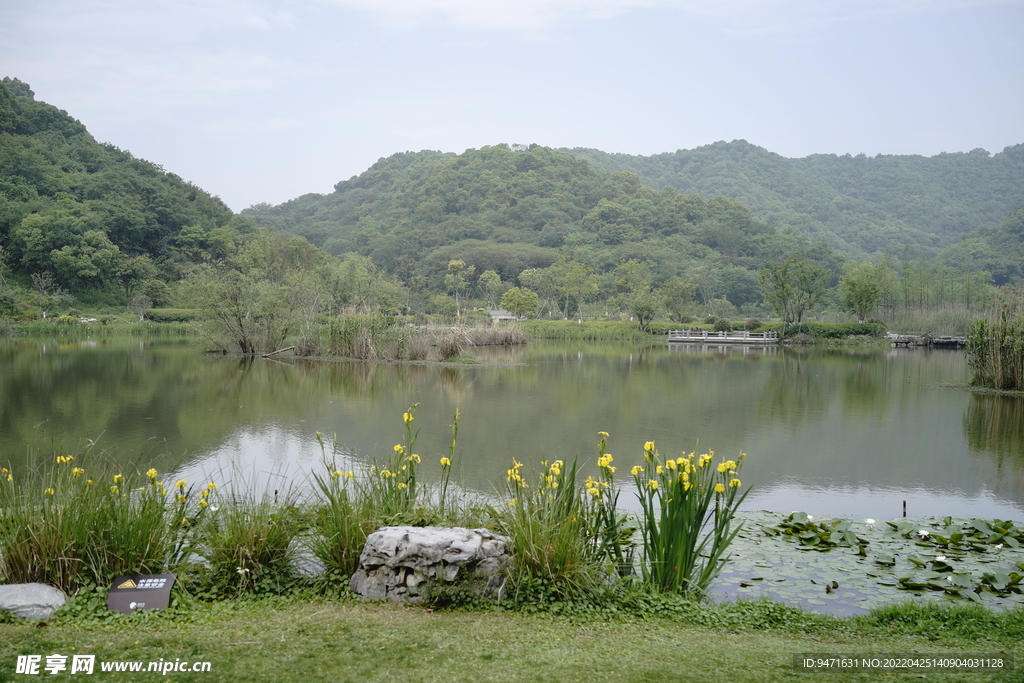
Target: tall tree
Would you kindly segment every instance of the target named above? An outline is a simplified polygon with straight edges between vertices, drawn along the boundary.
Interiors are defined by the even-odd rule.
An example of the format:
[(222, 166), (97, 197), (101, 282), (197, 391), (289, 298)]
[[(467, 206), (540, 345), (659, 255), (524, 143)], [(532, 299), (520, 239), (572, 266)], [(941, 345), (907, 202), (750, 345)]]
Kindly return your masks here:
[(846, 273), (840, 283), (839, 290), (840, 301), (843, 307), (855, 314), (862, 323), (876, 310), (885, 293), (883, 288), (884, 276), (882, 270), (884, 266), (872, 264), (868, 259), (860, 263), (849, 266)]
[(824, 294), (830, 272), (799, 253), (781, 262), (762, 267), (759, 273), (759, 279), (766, 298), (786, 324), (801, 323), (804, 313), (819, 303)]

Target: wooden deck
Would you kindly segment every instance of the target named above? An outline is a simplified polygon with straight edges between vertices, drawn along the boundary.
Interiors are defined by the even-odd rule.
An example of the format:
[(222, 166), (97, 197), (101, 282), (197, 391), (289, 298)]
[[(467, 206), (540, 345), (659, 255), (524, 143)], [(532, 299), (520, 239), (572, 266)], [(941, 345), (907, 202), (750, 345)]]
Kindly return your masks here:
[(676, 330), (668, 332), (668, 342), (679, 343), (708, 344), (770, 345), (779, 344), (779, 337), (777, 332), (749, 332), (745, 331), (713, 332), (702, 330)]

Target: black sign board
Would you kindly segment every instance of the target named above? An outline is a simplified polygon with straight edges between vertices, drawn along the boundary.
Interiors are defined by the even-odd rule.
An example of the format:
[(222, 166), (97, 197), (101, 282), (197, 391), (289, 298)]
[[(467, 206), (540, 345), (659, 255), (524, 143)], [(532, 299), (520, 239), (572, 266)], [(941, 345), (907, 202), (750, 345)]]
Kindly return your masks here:
[(128, 614), (141, 609), (162, 609), (168, 607), (171, 589), (176, 579), (174, 574), (158, 574), (156, 575), (126, 575), (116, 577), (108, 593), (107, 604), (108, 609)]

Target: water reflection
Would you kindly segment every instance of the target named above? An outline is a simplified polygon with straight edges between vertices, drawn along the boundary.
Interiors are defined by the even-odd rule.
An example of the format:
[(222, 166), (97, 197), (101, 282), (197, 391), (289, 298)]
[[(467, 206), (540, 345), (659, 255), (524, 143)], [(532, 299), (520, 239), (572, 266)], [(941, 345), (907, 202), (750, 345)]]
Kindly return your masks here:
[(536, 343), (525, 347), (473, 349), (478, 364), (458, 366), (224, 358), (198, 354), (181, 341), (132, 339), (63, 344), (21, 341), (0, 346), (0, 460), (24, 464), (32, 445), (48, 453), (61, 444), (71, 448), (83, 438), (100, 439), (121, 460), (199, 476), (228, 468), (242, 477), (259, 475), (300, 484), (321, 461), (314, 432), (337, 433), (346, 456), (362, 461), (386, 456), (402, 436), (401, 412), (413, 403), (421, 403), (417, 421), (426, 477), (437, 470), (437, 458), (446, 453), (454, 409), (463, 412), (457, 465), (466, 486), (490, 492), (513, 457), (523, 462), (576, 458), (592, 469), (599, 430), (612, 433), (609, 446), (623, 474), (642, 457), (642, 442), (654, 439), (664, 454), (711, 448), (721, 455), (749, 454), (743, 479), (757, 486), (746, 507), (880, 518), (898, 515), (904, 498), (912, 514), (976, 514), (1024, 518), (1024, 410), (1021, 399), (973, 395), (940, 386), (965, 380), (966, 372), (962, 352), (596, 343)]

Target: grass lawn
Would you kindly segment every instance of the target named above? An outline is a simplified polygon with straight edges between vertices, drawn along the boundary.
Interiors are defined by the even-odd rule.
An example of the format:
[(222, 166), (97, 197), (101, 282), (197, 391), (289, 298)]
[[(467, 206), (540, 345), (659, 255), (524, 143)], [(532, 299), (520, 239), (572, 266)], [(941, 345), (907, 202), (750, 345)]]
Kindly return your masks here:
[[(796, 680), (847, 681), (1024, 681), (1023, 615), (1009, 631), (985, 625), (987, 612), (978, 607), (947, 619), (951, 611), (933, 607), (922, 613), (879, 615), (843, 620), (813, 616), (766, 628), (712, 627), (662, 618), (563, 617), (515, 612), (429, 609), (349, 600), (331, 601), (294, 598), (198, 605), (178, 613), (140, 613), (129, 618), (95, 619), (57, 617), (48, 625), (0, 623), (0, 682), (33, 680), (15, 672), (17, 654), (53, 655), (95, 654), (95, 673), (86, 680), (151, 681), (160, 673), (100, 672), (100, 662), (116, 660), (211, 662), (210, 672), (170, 672), (166, 676), (177, 681), (322, 681), (364, 683), (375, 681), (626, 682), (690, 681), (757, 682)], [(793, 670), (793, 653), (1016, 654), (1022, 672), (1000, 673), (925, 672), (807, 673)], [(975, 632), (967, 622), (982, 624)]]

